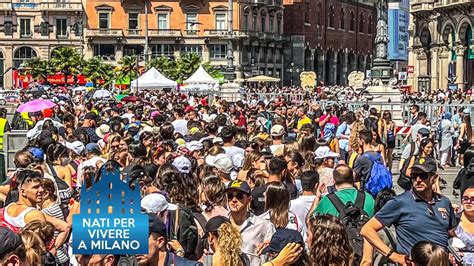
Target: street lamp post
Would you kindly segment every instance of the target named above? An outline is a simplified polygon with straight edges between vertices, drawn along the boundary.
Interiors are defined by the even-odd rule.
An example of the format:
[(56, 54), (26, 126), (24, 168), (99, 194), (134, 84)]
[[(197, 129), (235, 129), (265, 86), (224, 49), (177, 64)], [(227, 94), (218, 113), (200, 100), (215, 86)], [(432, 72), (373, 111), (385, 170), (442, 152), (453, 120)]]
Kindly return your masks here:
[(228, 21), (227, 25), (228, 31), (227, 55), (227, 66), (225, 76), (226, 80), (231, 81), (233, 81), (235, 78), (234, 58), (233, 51), (233, 40), (234, 36), (233, 25), (233, 0), (228, 0)]
[(371, 70), (371, 79), (380, 79), (386, 83), (392, 76), (392, 68), (390, 62), (387, 58), (388, 58), (388, 44), (389, 40), (388, 33), (388, 0), (378, 0), (377, 5), (377, 19), (376, 34), (374, 42), (376, 48), (375, 52), (375, 56), (373, 62), (373, 66)]
[(293, 86), (294, 74), (294, 73), (298, 73), (300, 71), (298, 67), (297, 68), (293, 62), (289, 65), (291, 66), (288, 70), (290, 73), (290, 84), (291, 88)]

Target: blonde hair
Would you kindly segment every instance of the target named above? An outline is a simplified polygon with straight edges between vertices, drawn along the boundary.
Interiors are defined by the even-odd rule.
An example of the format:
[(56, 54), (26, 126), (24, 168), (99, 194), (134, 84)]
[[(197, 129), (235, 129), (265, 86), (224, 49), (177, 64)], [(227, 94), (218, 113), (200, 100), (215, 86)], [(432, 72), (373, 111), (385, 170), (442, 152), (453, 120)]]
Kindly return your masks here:
[(218, 238), (217, 242), (221, 256), (222, 260), (222, 265), (226, 266), (230, 266), (243, 265), (240, 257), (241, 251), (242, 239), (240, 233), (230, 222), (226, 222), (221, 225), (218, 230)]
[(210, 148), (207, 153), (206, 156), (209, 155), (215, 156), (222, 153), (225, 153), (225, 151), (222, 147), (218, 146), (214, 146)]
[(360, 131), (365, 129), (365, 127), (363, 123), (359, 121), (356, 121), (352, 124), (351, 129), (351, 133), (349, 137), (349, 146), (353, 152), (358, 152), (360, 148), (359, 141), (359, 133)]
[(258, 151), (252, 151), (248, 153), (246, 153), (244, 160), (243, 165), (241, 170), (245, 170), (243, 171), (250, 170), (252, 167), (252, 163), (257, 162), (263, 155)]
[(41, 257), (46, 248), (44, 244), (39, 235), (34, 232), (29, 230), (24, 230), (26, 231), (22, 231), (20, 235), (26, 251), (26, 258), (29, 264), (32, 265), (41, 265)]

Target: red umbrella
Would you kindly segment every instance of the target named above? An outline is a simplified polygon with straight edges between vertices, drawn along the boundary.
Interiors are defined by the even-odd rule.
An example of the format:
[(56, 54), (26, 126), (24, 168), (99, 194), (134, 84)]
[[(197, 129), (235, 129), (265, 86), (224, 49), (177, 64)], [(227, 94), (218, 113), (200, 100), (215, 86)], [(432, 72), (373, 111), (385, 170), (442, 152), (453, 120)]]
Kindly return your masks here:
[(122, 102), (126, 102), (129, 103), (127, 102), (133, 103), (139, 101), (137, 100), (141, 100), (138, 97), (134, 96), (127, 96), (121, 99)]

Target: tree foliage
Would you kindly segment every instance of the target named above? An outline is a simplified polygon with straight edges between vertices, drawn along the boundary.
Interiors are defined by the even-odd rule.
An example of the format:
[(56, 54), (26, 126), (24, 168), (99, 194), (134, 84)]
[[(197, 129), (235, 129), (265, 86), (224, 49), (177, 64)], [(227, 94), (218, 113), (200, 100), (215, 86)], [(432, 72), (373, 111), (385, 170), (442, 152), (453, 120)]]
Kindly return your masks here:
[(48, 60), (43, 60), (38, 57), (34, 57), (34, 58), (27, 59), (24, 63), (25, 73), (32, 76), (32, 77), (36, 79), (44, 80), (46, 81), (48, 75), (53, 74), (54, 71), (52, 70), (48, 64)]
[(114, 66), (111, 64), (105, 63), (102, 58), (98, 57), (93, 58), (85, 61), (85, 64), (82, 72), (94, 85), (98, 84), (99, 79), (105, 82), (100, 86), (106, 87), (110, 85), (113, 81), (115, 77), (114, 72)]
[(115, 73), (115, 77), (119, 80), (125, 79), (126, 78), (130, 78), (130, 80), (135, 79), (137, 76), (136, 72), (137, 64), (137, 58), (133, 56), (124, 56), (123, 58), (119, 60), (120, 67), (117, 67)]

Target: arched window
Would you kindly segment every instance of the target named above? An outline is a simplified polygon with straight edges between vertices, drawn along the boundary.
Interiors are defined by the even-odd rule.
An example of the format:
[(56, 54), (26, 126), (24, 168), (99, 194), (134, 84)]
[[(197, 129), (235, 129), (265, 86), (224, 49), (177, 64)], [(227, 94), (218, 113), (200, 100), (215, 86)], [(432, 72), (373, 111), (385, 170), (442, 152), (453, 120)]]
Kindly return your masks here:
[(364, 32), (364, 17), (363, 13), (360, 13), (359, 20), (359, 27), (358, 31), (362, 33)]
[(322, 25), (322, 19), (321, 21), (322, 15), (322, 4), (319, 2), (317, 6), (317, 12), (316, 16), (317, 20), (317, 25), (321, 25), (320, 26)]
[(368, 34), (372, 34), (373, 30), (373, 25), (372, 16), (369, 16), (368, 19)]
[(355, 31), (355, 16), (353, 12), (354, 11), (351, 11), (350, 16), (350, 29), (348, 30), (352, 31)]
[(328, 26), (332, 28), (334, 28), (334, 8), (332, 5), (329, 10), (328, 19)]
[(27, 59), (33, 58), (38, 56), (37, 55), (36, 52), (30, 47), (28, 47), (24, 46), (26, 47), (21, 47), (16, 50), (14, 54), (13, 63), (14, 67), (19, 68), (22, 63)]
[(261, 16), (261, 32), (265, 32), (266, 30), (266, 14), (262, 13)]
[(339, 29), (344, 30), (345, 28), (345, 15), (344, 10), (345, 9), (341, 8), (340, 14)]

